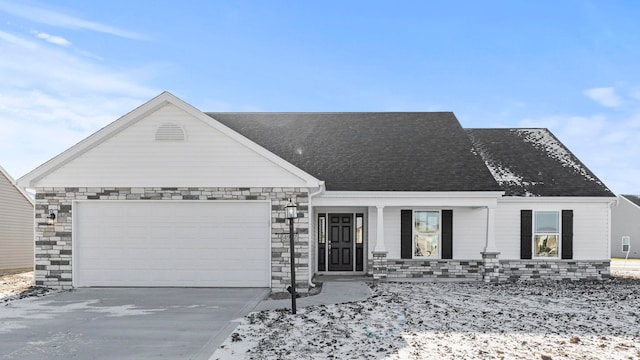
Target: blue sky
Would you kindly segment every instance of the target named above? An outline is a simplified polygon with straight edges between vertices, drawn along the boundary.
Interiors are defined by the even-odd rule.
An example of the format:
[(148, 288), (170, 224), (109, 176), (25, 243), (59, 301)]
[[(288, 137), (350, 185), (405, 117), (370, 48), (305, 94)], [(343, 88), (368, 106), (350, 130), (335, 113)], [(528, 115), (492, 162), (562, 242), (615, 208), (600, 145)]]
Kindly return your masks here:
[(337, 1), (113, 1), (105, 2), (49, 1), (45, 2), (0, 0), (0, 164), (16, 179), (166, 89), (202, 111), (453, 111), (464, 127), (547, 127), (616, 193), (640, 193), (640, 3), (633, 1)]

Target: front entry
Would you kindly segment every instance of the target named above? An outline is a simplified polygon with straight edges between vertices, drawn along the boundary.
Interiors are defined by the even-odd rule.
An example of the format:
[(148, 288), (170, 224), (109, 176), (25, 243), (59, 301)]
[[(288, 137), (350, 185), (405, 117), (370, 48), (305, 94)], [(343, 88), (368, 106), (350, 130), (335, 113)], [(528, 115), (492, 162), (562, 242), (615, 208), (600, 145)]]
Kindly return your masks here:
[(360, 213), (340, 213), (332, 214), (320, 213), (318, 216), (318, 240), (317, 244), (318, 254), (318, 267), (319, 271), (351, 272), (355, 271), (359, 272), (364, 271), (363, 261), (364, 259), (364, 242), (365, 235), (364, 214)]
[(329, 271), (353, 271), (353, 214), (330, 214), (328, 218), (329, 252)]

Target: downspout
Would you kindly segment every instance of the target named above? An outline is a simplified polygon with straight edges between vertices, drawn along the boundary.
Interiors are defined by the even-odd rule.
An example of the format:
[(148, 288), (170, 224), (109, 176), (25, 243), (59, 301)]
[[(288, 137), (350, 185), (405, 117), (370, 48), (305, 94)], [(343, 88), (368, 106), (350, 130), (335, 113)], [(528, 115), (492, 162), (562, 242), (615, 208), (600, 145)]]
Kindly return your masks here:
[[(320, 180), (320, 186), (318, 191), (309, 194), (308, 207), (309, 205), (309, 224), (316, 224), (313, 220), (313, 214), (312, 197), (313, 197), (325, 191), (325, 182)], [(311, 249), (313, 245), (312, 240), (313, 236), (310, 236), (314, 233), (310, 233), (308, 247), (309, 248), (308, 255), (308, 265), (310, 270), (313, 259), (312, 257), (312, 253)], [(312, 281), (313, 275), (311, 271), (308, 271), (308, 285), (311, 287), (317, 287)]]

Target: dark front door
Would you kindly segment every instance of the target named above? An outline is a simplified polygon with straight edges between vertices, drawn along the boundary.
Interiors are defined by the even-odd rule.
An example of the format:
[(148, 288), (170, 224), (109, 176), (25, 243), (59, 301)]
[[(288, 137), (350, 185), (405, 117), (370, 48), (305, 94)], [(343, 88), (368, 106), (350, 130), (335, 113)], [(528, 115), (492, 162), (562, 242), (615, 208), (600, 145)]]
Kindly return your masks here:
[(329, 250), (329, 271), (353, 271), (353, 250), (354, 246), (353, 241), (353, 214), (329, 214), (328, 220)]

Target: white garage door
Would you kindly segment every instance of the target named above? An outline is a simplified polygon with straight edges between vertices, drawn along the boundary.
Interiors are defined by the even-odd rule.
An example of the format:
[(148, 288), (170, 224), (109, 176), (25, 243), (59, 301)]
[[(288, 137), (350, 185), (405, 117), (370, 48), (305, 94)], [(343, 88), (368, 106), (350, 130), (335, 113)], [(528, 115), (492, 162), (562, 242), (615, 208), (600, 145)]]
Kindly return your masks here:
[(90, 201), (74, 203), (74, 255), (73, 282), (75, 286), (176, 286), (199, 287), (270, 287), (270, 206), (268, 202), (243, 201), (198, 202), (158, 201)]

